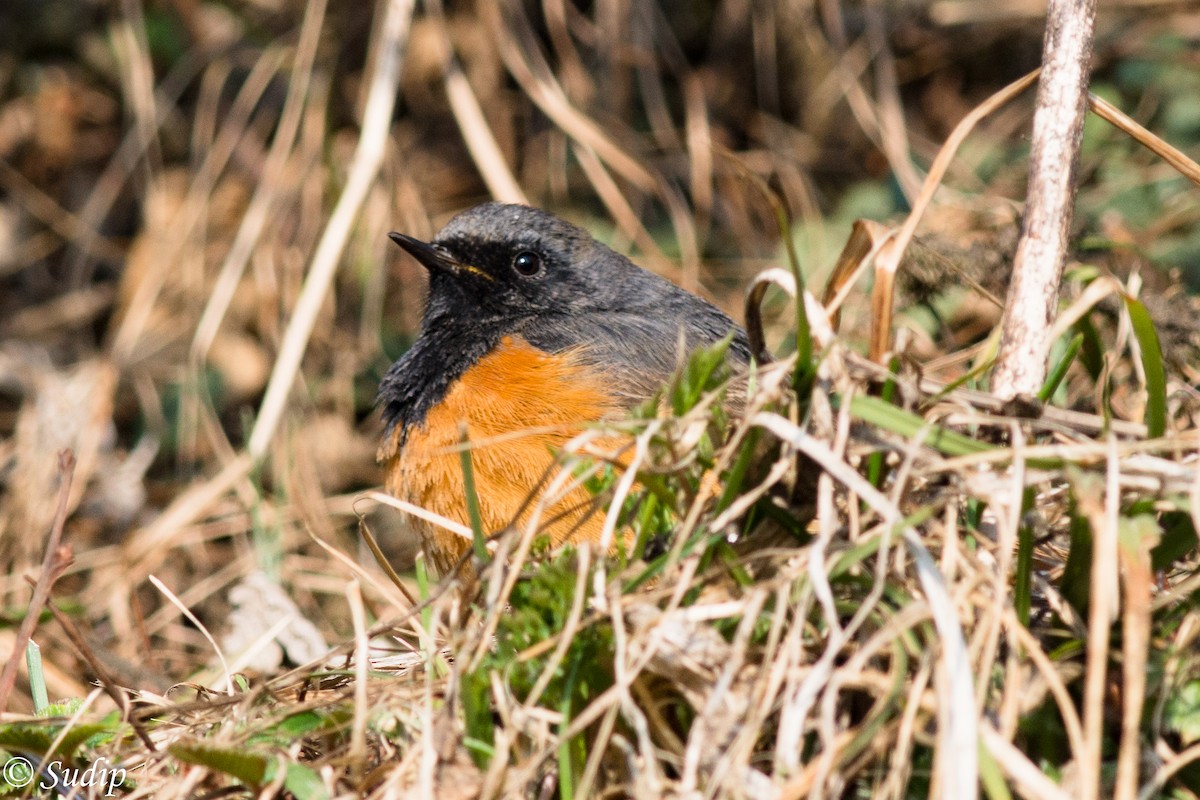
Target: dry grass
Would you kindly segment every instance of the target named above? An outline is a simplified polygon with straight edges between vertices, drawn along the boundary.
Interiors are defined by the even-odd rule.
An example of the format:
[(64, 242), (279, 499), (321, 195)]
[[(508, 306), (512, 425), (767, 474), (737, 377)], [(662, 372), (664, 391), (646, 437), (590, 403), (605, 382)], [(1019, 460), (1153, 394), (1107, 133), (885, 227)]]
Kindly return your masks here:
[[(372, 13), (319, 3), (149, 6), (129, 0), (112, 9), (86, 4), (66, 23), (17, 2), (5, 12), (29, 34), (0, 53), (0, 586), (10, 624), (0, 628), (16, 683), (0, 723), (0, 746), (13, 756), (123, 769), (127, 796), (948, 797), (1191, 797), (1200, 792), (1197, 658), (1195, 304), (1167, 270), (1200, 250), (1200, 205), (1175, 170), (1189, 174), (1190, 51), (1171, 48), (1200, 27), (1194, 10), (1168, 2), (1154, 18), (1116, 3), (1101, 16), (1095, 107), (1122, 129), (1089, 128), (1081, 173), (1079, 236), (1053, 358), (1066, 372), (1037, 409), (1007, 406), (984, 392), (1025, 175), (1018, 141), (1030, 122), (1027, 96), (985, 100), (1035, 66), (1040, 22), (1015, 6), (1006, 21), (943, 20), (971, 4), (931, 4), (927, 20), (867, 4), (759, 4), (748, 18), (730, 3), (480, 3), (478, 9), (381, 1)], [(623, 422), (633, 453), (602, 453), (593, 430), (568, 454), (618, 525), (640, 534), (627, 557), (543, 552), (533, 529), (500, 532), (473, 595), (425, 575), (404, 520), (379, 494), (371, 400), (378, 377), (415, 331), (421, 304), (419, 270), (386, 249), (388, 229), (427, 236), (453, 210), (490, 195), (567, 212), (640, 262), (736, 310), (742, 286), (796, 252), (810, 290), (836, 300), (840, 321), (809, 298), (814, 361), (785, 356), (759, 374), (743, 414), (727, 420), (718, 400), (723, 378), (701, 359), (670, 390), (672, 412)], [(794, 335), (795, 278), (769, 271), (745, 315), (779, 352)], [(19, 656), (51, 583), (53, 612), (36, 626), (52, 708), (40, 708)], [(65, 554), (46, 543), (61, 505)], [(845, 249), (852, 220), (875, 217)], [(58, 453), (75, 453), (68, 489)]]

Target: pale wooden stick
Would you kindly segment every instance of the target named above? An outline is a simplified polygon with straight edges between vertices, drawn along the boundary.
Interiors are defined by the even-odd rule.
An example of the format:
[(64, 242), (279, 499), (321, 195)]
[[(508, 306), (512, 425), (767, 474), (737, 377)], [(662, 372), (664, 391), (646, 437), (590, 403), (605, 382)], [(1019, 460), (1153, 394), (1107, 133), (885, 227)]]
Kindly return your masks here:
[(1033, 125), (1030, 172), (1024, 223), (1014, 260), (1013, 275), (1001, 324), (1001, 341), (991, 388), (999, 396), (1036, 395), (1045, 379), (1050, 327), (1057, 304), (1073, 209), (1074, 186), (1085, 111), (1096, 4), (1095, 0), (1050, 0), (1043, 54), (1043, 64)]
[(322, 237), (284, 337), (247, 448), (255, 462), (263, 457), (280, 421), (310, 337), (359, 210), (373, 184), (383, 162), (415, 0), (386, 0), (359, 142), (352, 161), (347, 182)]

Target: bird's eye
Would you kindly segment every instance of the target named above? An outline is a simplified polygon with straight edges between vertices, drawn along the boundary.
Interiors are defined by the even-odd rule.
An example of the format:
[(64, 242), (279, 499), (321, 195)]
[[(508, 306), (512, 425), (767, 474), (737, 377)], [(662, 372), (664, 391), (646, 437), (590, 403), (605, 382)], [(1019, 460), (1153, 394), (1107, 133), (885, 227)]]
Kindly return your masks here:
[(514, 270), (519, 274), (527, 277), (531, 277), (540, 273), (543, 269), (543, 263), (542, 259), (538, 254), (528, 251), (522, 251), (513, 258), (512, 265)]

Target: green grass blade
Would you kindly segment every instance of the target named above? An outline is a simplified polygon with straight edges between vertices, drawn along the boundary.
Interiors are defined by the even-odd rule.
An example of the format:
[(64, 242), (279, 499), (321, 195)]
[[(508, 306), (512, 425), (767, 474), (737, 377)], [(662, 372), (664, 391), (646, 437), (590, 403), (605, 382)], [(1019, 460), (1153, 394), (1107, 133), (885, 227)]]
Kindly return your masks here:
[(255, 787), (260, 787), (265, 783), (268, 769), (271, 764), (270, 759), (264, 755), (233, 747), (212, 745), (199, 742), (179, 742), (168, 747), (168, 751), (173, 757), (182, 762), (206, 767), (233, 777), (245, 784)]
[(1174, 511), (1163, 514), (1160, 520), (1162, 531), (1161, 539), (1152, 552), (1152, 568), (1156, 571), (1166, 570), (1178, 560), (1195, 550), (1199, 542), (1196, 529), (1191, 515), (1185, 511)]
[[(1028, 628), (1032, 603), (1032, 589), (1034, 542), (1034, 531), (1030, 525), (1022, 524), (1019, 529), (1016, 568), (1013, 591), (1014, 595), (1013, 601), (1015, 613), (1022, 624)], [(1027, 511), (1034, 506), (1034, 492), (1027, 488), (1023, 494), (1022, 513)]]
[(559, 797), (563, 800), (574, 800), (577, 784), (577, 773), (578, 749), (583, 739), (579, 736), (569, 738), (563, 735), (572, 720), (573, 696), (578, 683), (580, 668), (579, 654), (577, 652), (570, 662), (558, 710), (563, 717), (559, 729), (561, 737), (557, 753), (559, 769)]
[(741, 493), (747, 472), (754, 458), (759, 439), (759, 429), (755, 428), (749, 431), (741, 445), (736, 460), (726, 476), (724, 488), (716, 507), (718, 513), (725, 510)]
[[(331, 796), (324, 785), (318, 772), (305, 764), (295, 763), (289, 763), (282, 767), (284, 771), (284, 779), (283, 783), (285, 790), (298, 800), (327, 800)], [(268, 772), (268, 779), (274, 779), (277, 771), (271, 768)]]
[(758, 174), (751, 170), (738, 158), (731, 156), (730, 161), (735, 167), (771, 206), (796, 288), (796, 295), (793, 303), (795, 315), (797, 360), (793, 378), (793, 388), (799, 397), (805, 397), (815, 376), (816, 369), (812, 347), (811, 329), (804, 300), (805, 292), (805, 282), (793, 236), (790, 215), (782, 199)]
[(1073, 326), (1077, 333), (1083, 336), (1083, 340), (1080, 355), (1080, 362), (1094, 381), (1101, 378), (1104, 368), (1104, 347), (1098, 332), (1088, 317), (1083, 317)]
[[(880, 488), (884, 482), (886, 461), (884, 452), (876, 451), (869, 455), (867, 461), (866, 476), (871, 485)], [(896, 388), (895, 374), (901, 368), (898, 358), (893, 358), (889, 364), (889, 372), (891, 373), (885, 382), (880, 393), (880, 398), (889, 404), (894, 404)]]
[(1139, 345), (1146, 383), (1147, 397), (1145, 421), (1149, 438), (1159, 438), (1165, 433), (1167, 420), (1165, 371), (1160, 343), (1151, 318), (1144, 305), (1137, 299), (1129, 295), (1123, 295), (1130, 318), (1132, 328)]
[(1012, 795), (1008, 788), (1004, 773), (992, 756), (991, 752), (981, 742), (978, 749), (979, 755), (979, 763), (980, 783), (988, 800), (1012, 800)]
[(464, 478), (464, 489), (472, 535), (473, 550), (476, 558), (483, 562), (488, 561), (488, 552), (483, 532), (483, 527), (478, 497), (475, 484), (472, 459), (467, 431), (464, 425), (460, 433), (460, 442), (462, 446), (460, 453), (461, 464)]
[(948, 456), (963, 456), (995, 450), (994, 446), (940, 426), (932, 425), (919, 416), (903, 410), (879, 398), (863, 395), (855, 395), (851, 401), (850, 409), (852, 416), (862, 421), (904, 437), (911, 438), (923, 430), (929, 429), (924, 444)]
[(1079, 354), (1084, 342), (1084, 337), (1083, 333), (1077, 333), (1069, 343), (1062, 357), (1051, 372), (1037, 396), (1043, 402), (1049, 401), (1054, 395), (1065, 376), (1069, 368)]
[(26, 659), (32, 700), (35, 714), (40, 716), (49, 706), (48, 695), (40, 648), (31, 638), (26, 644)]
[(805, 283), (796, 248), (787, 211), (782, 202), (777, 200), (773, 205), (777, 222), (782, 235), (790, 268), (796, 287), (796, 296), (793, 304), (795, 311), (797, 361), (793, 379), (793, 387), (799, 396), (804, 397), (812, 383), (816, 370), (813, 357), (811, 332), (805, 304)]
[(421, 613), (421, 619), (424, 629), (432, 633), (433, 612), (429, 604), (430, 594), (430, 582), (426, 560), (427, 556), (425, 552), (419, 552), (415, 560), (414, 566), (418, 588), (418, 596), (422, 604)]

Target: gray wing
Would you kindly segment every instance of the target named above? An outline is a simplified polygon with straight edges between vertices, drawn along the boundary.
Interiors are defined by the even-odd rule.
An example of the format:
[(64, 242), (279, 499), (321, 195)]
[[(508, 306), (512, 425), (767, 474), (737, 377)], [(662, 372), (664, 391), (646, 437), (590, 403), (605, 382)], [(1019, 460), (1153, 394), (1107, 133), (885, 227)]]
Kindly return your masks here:
[(686, 295), (686, 303), (665, 302), (658, 307), (623, 311), (589, 311), (572, 315), (546, 315), (531, 323), (521, 332), (532, 345), (548, 352), (577, 351), (583, 363), (621, 379), (611, 388), (631, 405), (641, 402), (658, 391), (694, 349), (715, 343), (733, 332), (728, 358), (735, 367), (750, 362), (749, 346), (744, 331), (727, 316), (702, 300)]

